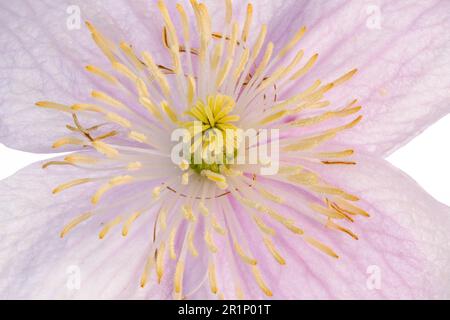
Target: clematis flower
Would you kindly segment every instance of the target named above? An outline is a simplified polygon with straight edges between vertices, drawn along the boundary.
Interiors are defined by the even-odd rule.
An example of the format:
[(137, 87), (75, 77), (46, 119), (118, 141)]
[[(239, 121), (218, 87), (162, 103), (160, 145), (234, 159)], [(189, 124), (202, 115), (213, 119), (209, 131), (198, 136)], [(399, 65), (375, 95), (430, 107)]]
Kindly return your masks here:
[[(24, 169), (0, 183), (0, 290), (2, 298), (202, 298), (353, 299), (376, 298), (449, 298), (450, 209), (425, 193), (414, 181), (382, 159), (450, 111), (450, 1), (278, 1), (256, 0), (251, 3), (222, 1), (168, 3), (149, 1), (80, 1), (1, 3), (1, 76), (0, 141), (10, 147), (39, 153), (70, 152)], [(267, 141), (266, 147), (280, 147), (277, 174), (261, 175), (268, 162), (235, 164), (233, 156), (222, 162), (172, 162), (173, 130), (191, 129), (200, 122), (199, 136), (211, 142), (211, 132), (278, 129), (280, 138)], [(87, 25), (73, 29), (79, 12)], [(242, 151), (232, 148), (235, 158)]]

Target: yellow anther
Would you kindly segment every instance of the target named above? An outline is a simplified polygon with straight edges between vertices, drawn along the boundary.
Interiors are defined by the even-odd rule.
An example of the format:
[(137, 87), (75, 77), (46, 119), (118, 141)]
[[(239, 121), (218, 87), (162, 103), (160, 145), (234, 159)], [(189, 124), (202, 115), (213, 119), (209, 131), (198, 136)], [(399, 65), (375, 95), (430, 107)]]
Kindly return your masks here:
[(186, 220), (193, 222), (197, 221), (196, 220), (196, 216), (195, 216), (191, 207), (187, 205), (183, 205), (181, 208), (183, 214)]
[(156, 271), (157, 273), (158, 283), (162, 283), (161, 282), (164, 272), (164, 262), (165, 248), (165, 244), (163, 241), (157, 251), (156, 256)]
[(274, 236), (275, 234), (275, 230), (272, 228), (266, 225), (262, 219), (255, 215), (253, 218), (257, 226), (258, 226), (261, 231), (269, 235)]
[(94, 89), (91, 94), (92, 97), (110, 106), (120, 109), (125, 109), (126, 107), (124, 104), (105, 93), (100, 91), (95, 91)]
[(307, 236), (305, 236), (304, 239), (307, 243), (311, 245), (324, 253), (334, 258), (339, 258), (339, 257), (332, 249), (321, 242), (311, 237)]
[(134, 171), (134, 170), (138, 170), (142, 168), (142, 163), (138, 161), (134, 162), (128, 163), (127, 168), (127, 170)]
[(128, 135), (129, 138), (140, 143), (145, 143), (148, 139), (146, 135), (142, 133), (135, 131), (130, 131), (130, 133)]
[(253, 15), (253, 8), (252, 4), (248, 4), (247, 7), (246, 18), (243, 29), (241, 38), (243, 42), (246, 42), (248, 37), (249, 32), (252, 21)]
[(177, 256), (175, 248), (175, 241), (177, 233), (177, 227), (174, 227), (171, 231), (169, 237), (169, 249), (170, 257), (172, 260), (176, 260)]
[(92, 179), (88, 178), (82, 178), (84, 179), (79, 179), (73, 180), (69, 182), (64, 183), (55, 188), (52, 192), (54, 194), (56, 194), (73, 187), (76, 186), (83, 184), (85, 184), (93, 181)]
[(153, 102), (148, 98), (146, 97), (140, 97), (139, 99), (139, 103), (146, 108), (149, 112), (151, 114), (157, 118), (157, 119), (162, 120), (162, 117), (160, 112)]
[(252, 268), (252, 272), (255, 279), (257, 283), (260, 288), (264, 293), (265, 294), (270, 297), (273, 295), (272, 291), (268, 288), (264, 281), (262, 277), (259, 269), (257, 266), (253, 266)]
[(211, 224), (216, 232), (221, 235), (225, 235), (226, 233), (225, 229), (222, 227), (220, 225), (215, 215), (212, 215), (211, 218)]
[(163, 101), (161, 104), (161, 106), (163, 110), (171, 121), (175, 124), (177, 124), (179, 123), (177, 114), (176, 114), (175, 110), (172, 109), (166, 101)]
[(98, 162), (100, 160), (98, 159), (93, 157), (80, 154), (72, 154), (67, 156), (63, 159), (66, 161), (73, 164), (94, 164)]
[(181, 293), (182, 289), (182, 282), (184, 271), (184, 261), (181, 259), (179, 259), (176, 265), (176, 268), (174, 278), (174, 291), (177, 293)]
[(244, 262), (250, 265), (256, 265), (257, 263), (257, 261), (253, 258), (248, 256), (244, 251), (240, 245), (236, 242), (234, 242), (234, 247), (237, 253), (243, 261)]
[(40, 101), (35, 103), (35, 105), (39, 107), (57, 110), (65, 112), (72, 113), (72, 111), (70, 107), (66, 105), (61, 104), (47, 101)]
[(205, 238), (205, 243), (206, 243), (208, 248), (212, 253), (216, 253), (218, 250), (218, 249), (214, 241), (212, 234), (207, 230), (205, 233), (204, 240)]
[(65, 137), (60, 139), (59, 139), (53, 143), (52, 148), (59, 148), (66, 145), (83, 145), (84, 143), (84, 141), (80, 139), (72, 137)]
[(129, 230), (134, 221), (141, 216), (142, 212), (138, 211), (134, 213), (133, 213), (124, 224), (122, 230), (122, 234), (123, 236), (127, 236), (129, 232)]
[(218, 290), (217, 286), (216, 269), (214, 263), (211, 262), (209, 265), (208, 270), (208, 277), (210, 285), (211, 292), (214, 294), (216, 294)]
[(107, 119), (125, 128), (129, 128), (132, 126), (130, 121), (115, 113), (107, 113), (106, 116)]
[(103, 154), (109, 158), (114, 158), (118, 156), (119, 155), (119, 151), (106, 143), (101, 141), (93, 141), (92, 144), (93, 147), (99, 152)]
[(205, 205), (203, 201), (202, 200), (199, 204), (199, 209), (200, 211), (205, 217), (209, 215), (209, 210)]
[(190, 231), (189, 232), (187, 239), (188, 243), (188, 247), (190, 252), (193, 257), (197, 257), (198, 255), (198, 249), (197, 251), (194, 241), (195, 235), (195, 231), (194, 229)]
[(202, 170), (201, 173), (201, 175), (205, 176), (210, 180), (219, 183), (226, 183), (226, 179), (223, 175), (213, 172), (209, 170)]
[(71, 109), (74, 111), (86, 111), (100, 113), (105, 113), (105, 109), (99, 106), (92, 104), (75, 104), (71, 106)]
[(91, 201), (93, 204), (97, 204), (100, 200), (103, 195), (110, 190), (115, 187), (130, 183), (135, 179), (131, 176), (126, 175), (124, 176), (118, 176), (113, 178), (107, 183), (101, 186), (96, 192), (92, 198)]
[(158, 186), (158, 187), (153, 188), (152, 193), (152, 198), (156, 200), (160, 198), (160, 195), (163, 187), (162, 186)]
[(64, 227), (60, 234), (61, 239), (62, 238), (74, 228), (80, 224), (81, 223), (87, 220), (93, 216), (94, 215), (90, 212), (87, 212), (77, 217), (70, 222), (66, 225)]
[(141, 277), (140, 284), (141, 287), (144, 288), (148, 281), (149, 276), (150, 272), (153, 267), (155, 262), (154, 256), (153, 254), (148, 257), (145, 265), (144, 270)]
[(294, 36), (283, 49), (279, 52), (278, 56), (279, 58), (283, 58), (292, 48), (294, 48), (303, 37), (307, 30), (306, 27), (303, 26), (298, 30)]
[(126, 77), (134, 83), (136, 83), (138, 78), (138, 76), (126, 66), (123, 64), (118, 62), (114, 62), (112, 65), (113, 69), (120, 73), (121, 74)]
[(264, 238), (263, 241), (266, 246), (268, 250), (277, 262), (281, 265), (287, 264), (285, 260), (277, 250), (275, 247), (275, 246), (272, 241), (268, 238)]
[(100, 68), (92, 65), (89, 65), (85, 67), (86, 70), (91, 73), (102, 78), (111, 84), (116, 85), (118, 82), (117, 78), (109, 74)]
[(133, 66), (139, 70), (143, 70), (144, 69), (144, 65), (137, 56), (133, 49), (131, 45), (127, 43), (122, 41), (120, 44), (120, 49), (124, 52), (127, 57), (133, 64)]
[(111, 229), (117, 225), (122, 221), (122, 217), (118, 216), (116, 218), (106, 224), (102, 229), (99, 234), (99, 238), (101, 239), (105, 239), (104, 238)]

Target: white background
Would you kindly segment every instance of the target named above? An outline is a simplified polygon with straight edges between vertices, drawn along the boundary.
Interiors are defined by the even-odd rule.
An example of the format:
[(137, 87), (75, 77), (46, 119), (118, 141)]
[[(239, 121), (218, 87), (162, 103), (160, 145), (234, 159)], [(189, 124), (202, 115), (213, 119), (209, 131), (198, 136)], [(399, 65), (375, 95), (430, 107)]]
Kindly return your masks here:
[[(389, 157), (388, 160), (393, 164), (404, 171), (417, 181), (422, 187), (438, 200), (450, 206), (450, 144), (448, 140), (450, 137), (450, 114), (430, 127), (423, 133)], [(23, 152), (10, 149), (0, 144), (0, 180), (13, 174), (18, 170), (25, 166), (34, 162), (55, 156), (53, 155), (40, 155)]]

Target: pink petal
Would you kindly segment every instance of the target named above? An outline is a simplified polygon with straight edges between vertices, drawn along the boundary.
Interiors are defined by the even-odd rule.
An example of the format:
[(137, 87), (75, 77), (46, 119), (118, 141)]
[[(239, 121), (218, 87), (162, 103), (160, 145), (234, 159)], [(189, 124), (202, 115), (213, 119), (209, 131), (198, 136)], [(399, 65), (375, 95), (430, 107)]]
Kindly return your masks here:
[(273, 42), (286, 41), (294, 31), (293, 25), (301, 24), (307, 26), (309, 30), (301, 44), (307, 51), (306, 57), (319, 52), (319, 58), (311, 73), (293, 88), (304, 86), (319, 78), (325, 82), (332, 80), (355, 68), (359, 69), (357, 75), (347, 83), (333, 90), (328, 96), (331, 101), (342, 105), (354, 98), (358, 98), (363, 107), (364, 121), (355, 129), (337, 138), (341, 141), (357, 146), (361, 149), (385, 156), (407, 142), (431, 124), (450, 111), (450, 35), (448, 31), (450, 27), (450, 3), (446, 1), (319, 1), (306, 2), (287, 2), (279, 12), (277, 29), (271, 33)]
[[(58, 184), (79, 178), (80, 170), (53, 167), (43, 170), (40, 164), (34, 164), (0, 183), (0, 200), (2, 204), (0, 223), (1, 227), (0, 270), (0, 296), (4, 299), (30, 299), (93, 298), (97, 299), (120, 298), (153, 298), (166, 299), (172, 297), (172, 286), (170, 280), (156, 286), (154, 276), (149, 280), (149, 284), (143, 289), (139, 285), (147, 255), (147, 249), (151, 241), (151, 230), (153, 215), (149, 215), (133, 225), (127, 237), (121, 235), (120, 227), (111, 231), (103, 240), (99, 240), (98, 234), (106, 220), (98, 219), (90, 220), (78, 226), (62, 239), (59, 235), (62, 229), (70, 220), (89, 209), (89, 198), (95, 191), (95, 185), (85, 185), (67, 190), (58, 195), (52, 195), (51, 190)], [(173, 271), (168, 268), (168, 274)], [(127, 203), (128, 208), (133, 204)]]
[[(137, 45), (146, 44), (147, 48), (158, 51), (156, 43), (160, 44), (160, 28), (156, 28), (157, 21), (151, 18), (152, 12), (147, 1), (94, 1), (41, 1), (37, 2), (15, 1), (1, 4), (0, 16), (2, 23), (0, 41), (2, 49), (2, 58), (0, 62), (0, 94), (1, 98), (0, 119), (0, 141), (11, 147), (28, 151), (45, 152), (53, 152), (51, 145), (53, 141), (66, 134), (65, 125), (70, 122), (70, 116), (50, 110), (43, 110), (36, 107), (35, 102), (44, 100), (57, 102), (69, 105), (86, 100), (95, 84), (83, 68), (90, 63), (102, 67), (105, 59), (95, 45), (84, 23), (85, 20), (95, 21), (99, 28), (106, 28), (108, 35), (115, 35), (116, 40), (126, 40)], [(74, 12), (74, 6), (80, 8), (81, 18), (81, 29), (68, 29), (67, 24)]]
[[(450, 225), (450, 208), (439, 203), (421, 189), (413, 180), (385, 161), (371, 156), (359, 156), (357, 166), (330, 166), (321, 173), (330, 182), (362, 198), (363, 208), (369, 212), (370, 218), (358, 217), (355, 223), (342, 224), (359, 236), (359, 240), (354, 240), (346, 234), (331, 230), (306, 218), (302, 218), (302, 210), (296, 211), (302, 204), (300, 199), (286, 198), (286, 202), (295, 209), (278, 210), (280, 214), (297, 218), (298, 226), (305, 230), (306, 234), (314, 237), (330, 247), (338, 254), (339, 259), (332, 258), (306, 244), (300, 236), (293, 235), (285, 229), (278, 229), (275, 244), (286, 260), (286, 266), (281, 266), (265, 251), (259, 240), (260, 236), (247, 220), (245, 212), (241, 210), (242, 224), (267, 284), (274, 294), (274, 298), (303, 299), (429, 299), (448, 298), (450, 290), (450, 277), (448, 267), (450, 260), (450, 236), (448, 232)], [(245, 277), (252, 288), (251, 298), (265, 298), (250, 276)], [(287, 196), (287, 188), (279, 185), (272, 184), (273, 189), (284, 190)], [(234, 295), (233, 290), (229, 289), (227, 294)]]

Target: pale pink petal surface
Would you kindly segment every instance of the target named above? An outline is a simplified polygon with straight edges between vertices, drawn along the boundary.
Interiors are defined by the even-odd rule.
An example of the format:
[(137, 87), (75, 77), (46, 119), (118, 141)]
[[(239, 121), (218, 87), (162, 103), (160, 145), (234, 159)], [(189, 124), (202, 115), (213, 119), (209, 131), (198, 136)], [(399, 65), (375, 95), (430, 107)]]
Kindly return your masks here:
[(319, 53), (319, 58), (315, 67), (305, 80), (310, 81), (318, 79), (330, 80), (336, 74), (341, 74), (354, 68), (358, 68), (359, 72), (351, 82), (332, 96), (334, 101), (351, 99), (356, 94), (364, 108), (365, 121), (353, 132), (344, 134), (337, 139), (355, 145), (364, 150), (384, 156), (394, 151), (418, 134), (429, 125), (450, 112), (450, 35), (447, 31), (450, 27), (450, 3), (446, 1), (312, 1), (300, 6), (285, 4), (293, 10), (280, 13), (283, 19), (273, 36), (282, 42), (285, 34), (292, 33), (291, 24), (301, 23), (308, 27), (310, 31), (305, 38), (303, 44), (310, 54)]
[[(0, 141), (14, 148), (48, 153), (55, 148), (88, 150), (29, 167), (0, 183), (1, 216), (0, 295), (9, 298), (239, 298), (368, 298), (448, 298), (448, 280), (450, 210), (427, 195), (416, 183), (381, 159), (449, 111), (449, 2), (288, 1), (281, 3), (263, 0), (254, 2), (255, 29), (248, 35), (245, 31), (246, 6), (235, 5), (234, 15), (244, 28), (237, 43), (222, 35), (228, 30), (237, 38), (239, 25), (233, 25), (222, 4), (208, 2), (209, 8), (193, 3), (199, 23), (186, 23), (199, 34), (179, 47), (175, 34), (186, 25), (168, 22), (164, 4), (143, 1), (117, 2), (98, 1), (73, 3), (89, 23), (78, 30), (67, 29), (68, 4), (17, 2), (2, 8), (3, 32), (0, 39), (6, 48), (0, 67), (2, 104), (0, 111)], [(196, 121), (204, 125), (200, 136), (210, 137), (213, 128), (281, 129), (280, 171), (272, 177), (260, 173), (263, 164), (195, 164), (171, 161), (170, 132), (181, 127), (191, 128)], [(271, 43), (257, 43), (260, 24), (268, 22), (268, 38), (281, 53), (258, 71), (257, 63), (264, 64), (263, 47), (270, 53)], [(280, 49), (305, 24), (309, 31), (299, 44), (306, 51)], [(88, 78), (84, 69), (87, 64), (109, 71), (117, 77), (108, 83), (96, 71)], [(320, 56), (311, 72), (306, 61), (317, 52)], [(80, 288), (72, 288), (73, 272), (79, 272)], [(170, 3), (167, 13), (177, 15), (174, 4)], [(210, 11), (212, 33), (206, 21)], [(264, 142), (273, 148), (277, 139)], [(222, 61), (222, 52), (233, 54)], [(232, 160), (241, 151), (233, 149)]]
[[(358, 94), (365, 107), (366, 121), (359, 128), (359, 134), (345, 135), (342, 139), (357, 144), (368, 151), (386, 154), (408, 141), (431, 123), (449, 112), (449, 36), (445, 31), (449, 27), (448, 2), (408, 2), (316, 1), (312, 2), (286, 1), (281, 4), (263, 0), (254, 2), (258, 9), (255, 21), (262, 22), (269, 21), (271, 40), (282, 42), (284, 36), (294, 33), (293, 25), (305, 25), (310, 29), (303, 46), (311, 53), (317, 52), (321, 55), (315, 71), (310, 77), (325, 79), (357, 67), (360, 71), (355, 81), (339, 93), (337, 98), (348, 99), (348, 94)], [(93, 44), (84, 30), (68, 30), (66, 26), (68, 15), (65, 11), (70, 4), (45, 2), (35, 3), (16, 2), (2, 5), (3, 23), (2, 41), (4, 50), (1, 68), (4, 80), (1, 86), (3, 103), (9, 107), (0, 111), (9, 118), (2, 117), (2, 141), (10, 146), (27, 150), (48, 152), (48, 142), (53, 140), (64, 129), (53, 125), (50, 131), (45, 121), (58, 120), (62, 117), (41, 110), (31, 112), (34, 102), (43, 96), (70, 100), (84, 95), (84, 88), (92, 86), (81, 68), (88, 63), (98, 62)], [(133, 45), (149, 47), (156, 53), (160, 48), (160, 30), (156, 27), (159, 21), (150, 18), (153, 10), (145, 1), (105, 3), (101, 1), (85, 3), (81, 0), (80, 7), (84, 19), (91, 19), (119, 38), (122, 33)], [(14, 133), (19, 131), (23, 134), (19, 137)]]

